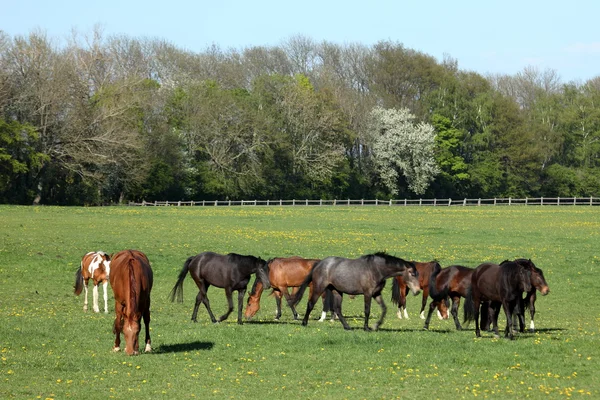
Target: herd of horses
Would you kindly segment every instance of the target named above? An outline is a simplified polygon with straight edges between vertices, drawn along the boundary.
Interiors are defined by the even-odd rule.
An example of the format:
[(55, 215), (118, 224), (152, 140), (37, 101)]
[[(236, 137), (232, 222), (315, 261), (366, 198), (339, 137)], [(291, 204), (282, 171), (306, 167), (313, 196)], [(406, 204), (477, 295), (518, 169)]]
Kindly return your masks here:
[[(259, 257), (231, 253), (224, 255), (212, 252), (204, 252), (186, 259), (170, 294), (171, 301), (183, 302), (183, 283), (189, 273), (199, 289), (191, 319), (196, 323), (199, 305), (203, 303), (213, 324), (226, 320), (233, 311), (233, 292), (238, 291), (238, 325), (243, 323), (242, 309), (247, 286), (254, 274), (256, 277), (248, 298), (244, 315), (249, 320), (259, 311), (262, 292), (271, 288), (276, 301), (276, 321), (282, 316), (282, 297), (291, 309), (295, 321), (298, 317), (296, 306), (309, 288), (307, 307), (301, 324), (306, 326), (316, 303), (322, 299), (323, 309), (320, 320), (324, 320), (329, 311), (332, 319), (337, 318), (346, 330), (351, 329), (342, 313), (343, 294), (364, 296), (364, 330), (379, 329), (383, 323), (387, 310), (382, 294), (386, 281), (392, 277), (392, 302), (398, 305), (398, 318), (407, 318), (406, 297), (410, 291), (415, 295), (423, 291), (420, 315), (425, 321), (424, 329), (428, 329), (433, 312), (437, 310), (439, 318), (447, 319), (451, 299), (451, 311), (457, 330), (462, 329), (458, 316), (459, 299), (464, 298), (464, 322), (474, 321), (477, 338), (492, 325), (495, 336), (498, 337), (498, 315), (502, 306), (507, 320), (505, 336), (514, 338), (514, 318), (518, 319), (520, 332), (524, 331), (524, 310), (529, 307), (531, 317), (530, 331), (534, 330), (536, 291), (544, 295), (548, 294), (549, 288), (542, 271), (529, 259), (518, 259), (497, 264), (484, 263), (475, 268), (455, 265), (443, 269), (437, 261), (427, 262), (407, 261), (383, 252), (365, 255), (355, 259), (332, 257), (321, 259), (307, 259), (300, 257), (275, 258), (266, 261)], [(141, 319), (145, 326), (145, 352), (152, 351), (149, 329), (150, 317), (150, 293), (153, 282), (152, 268), (145, 254), (135, 250), (125, 250), (110, 256), (102, 251), (86, 253), (75, 276), (75, 294), (79, 295), (85, 287), (84, 310), (87, 310), (87, 285), (92, 278), (94, 286), (94, 311), (99, 313), (98, 298), (98, 284), (104, 284), (105, 313), (107, 311), (107, 281), (111, 286), (115, 297), (114, 351), (120, 351), (120, 334), (124, 333), (127, 355), (137, 354)], [(227, 312), (217, 319), (213, 314), (207, 294), (210, 285), (224, 289), (228, 304)], [(381, 314), (373, 329), (368, 325), (373, 298), (381, 308)], [(425, 318), (425, 310), (429, 297), (431, 301)]]

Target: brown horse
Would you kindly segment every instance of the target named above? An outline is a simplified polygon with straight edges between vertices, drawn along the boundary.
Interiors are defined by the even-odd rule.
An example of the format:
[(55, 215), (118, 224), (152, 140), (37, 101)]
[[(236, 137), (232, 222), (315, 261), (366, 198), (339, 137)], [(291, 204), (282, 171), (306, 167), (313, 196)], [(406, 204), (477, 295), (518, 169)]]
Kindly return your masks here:
[(138, 341), (140, 330), (140, 321), (143, 316), (145, 328), (145, 352), (151, 352), (151, 344), (149, 324), (150, 320), (150, 294), (153, 283), (153, 273), (148, 259), (144, 253), (136, 250), (124, 250), (113, 255), (111, 263), (112, 270), (110, 281), (115, 299), (115, 313), (114, 332), (116, 336), (113, 351), (120, 351), (120, 335), (123, 331), (126, 344), (125, 352), (129, 355), (138, 355), (139, 346)]
[(98, 290), (98, 285), (102, 282), (104, 294), (104, 312), (108, 314), (108, 300), (107, 289), (110, 272), (110, 256), (101, 251), (91, 252), (84, 255), (78, 269), (75, 274), (75, 280), (74, 291), (75, 295), (80, 295), (83, 289), (85, 289), (85, 296), (83, 310), (87, 312), (88, 306), (88, 283), (91, 278), (93, 281), (93, 308), (94, 312), (99, 313), (99, 308), (98, 299), (99, 295)]
[[(529, 308), (531, 318), (529, 331), (533, 333), (535, 330), (534, 318), (535, 314), (536, 290), (541, 292), (540, 293), (544, 296), (548, 294), (550, 290), (548, 285), (544, 277), (543, 272), (540, 268), (536, 267), (534, 263), (529, 259), (515, 259), (514, 262), (520, 264), (530, 272), (531, 276), (531, 283), (532, 287), (530, 291), (527, 292), (525, 297), (519, 305), (518, 320), (519, 318), (519, 328), (520, 332), (524, 332), (525, 319), (524, 314), (525, 309)], [(503, 265), (511, 261), (505, 260), (499, 265)], [(489, 327), (490, 320), (487, 325)]]
[(506, 262), (501, 265), (486, 263), (480, 265), (473, 272), (471, 279), (471, 286), (465, 299), (464, 316), (465, 321), (475, 320), (477, 337), (481, 336), (479, 320), (480, 306), (483, 301), (491, 301), (489, 308), (490, 312), (494, 311), (493, 320), (495, 337), (499, 336), (497, 323), (499, 307), (502, 306), (506, 315), (507, 325), (505, 333), (510, 339), (514, 338), (512, 316), (522, 299), (523, 292), (528, 292), (532, 289), (531, 280), (531, 272), (521, 264), (514, 262)]
[[(429, 282), (431, 277), (434, 272), (442, 269), (438, 262), (434, 261), (430, 262), (419, 262), (411, 261), (415, 266), (418, 272), (418, 278), (420, 287), (423, 292), (420, 314), (420, 319), (425, 319), (424, 311), (426, 306), (429, 295)], [(392, 288), (392, 303), (398, 305), (397, 315), (402, 320), (404, 312), (404, 318), (408, 319), (409, 318), (406, 307), (406, 299), (409, 289), (402, 276), (396, 276), (393, 281)], [(440, 319), (448, 319), (448, 308), (445, 301), (438, 301), (434, 300), (432, 304), (437, 308)]]
[[(275, 320), (279, 320), (282, 314), (281, 303), (284, 296), (293, 313), (294, 320), (298, 320), (298, 314), (293, 304), (290, 304), (292, 299), (290, 294), (288, 288), (296, 288), (300, 286), (314, 265), (321, 260), (317, 259), (307, 259), (297, 256), (286, 258), (275, 258), (268, 261), (269, 280), (276, 300), (277, 311), (276, 312)], [(244, 315), (247, 318), (251, 318), (257, 313), (260, 308), (260, 301), (262, 293), (264, 289), (262, 282), (258, 279), (256, 279), (250, 293)], [(312, 294), (312, 285), (310, 289)]]
[[(471, 284), (471, 279), (474, 269), (458, 265), (454, 265), (443, 269), (434, 271), (430, 278), (429, 289), (429, 293), (433, 300), (445, 303), (445, 300), (449, 298), (453, 301), (451, 311), (457, 331), (462, 329), (458, 316), (458, 309), (461, 297), (466, 297)], [(431, 317), (434, 307), (432, 302), (423, 328), (428, 329)]]

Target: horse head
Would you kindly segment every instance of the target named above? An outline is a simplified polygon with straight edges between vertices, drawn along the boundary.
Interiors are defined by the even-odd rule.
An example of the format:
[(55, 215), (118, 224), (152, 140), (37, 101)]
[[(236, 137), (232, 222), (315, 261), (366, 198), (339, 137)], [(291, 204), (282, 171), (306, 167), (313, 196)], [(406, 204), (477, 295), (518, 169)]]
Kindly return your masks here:
[(550, 290), (548, 285), (544, 277), (543, 271), (539, 268), (537, 268), (531, 261), (531, 283), (535, 289), (539, 290), (542, 295), (544, 296), (548, 294)]
[(521, 288), (524, 292), (528, 292), (531, 291), (532, 287), (532, 274), (530, 269), (525, 267), (521, 264), (516, 264), (519, 266), (518, 270), (518, 274)]
[(137, 318), (126, 318), (123, 328), (123, 332), (125, 339), (126, 345), (125, 352), (129, 355), (137, 355), (139, 350), (139, 342), (138, 344), (140, 329), (140, 325)]
[(405, 269), (402, 275), (404, 281), (410, 289), (414, 296), (420, 294), (421, 289), (418, 277), (419, 275), (415, 265), (411, 262), (405, 261)]

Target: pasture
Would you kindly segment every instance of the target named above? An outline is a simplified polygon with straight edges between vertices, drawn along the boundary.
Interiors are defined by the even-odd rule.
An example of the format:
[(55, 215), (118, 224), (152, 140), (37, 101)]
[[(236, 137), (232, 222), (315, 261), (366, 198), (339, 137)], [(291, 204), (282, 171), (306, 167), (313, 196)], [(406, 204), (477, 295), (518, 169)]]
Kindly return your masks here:
[[(469, 207), (443, 208), (421, 207), (253, 207), (77, 208), (0, 206), (0, 398), (178, 398), (383, 398), (553, 398), (572, 397), (597, 398), (600, 394), (600, 377), (598, 373), (600, 321), (596, 297), (600, 292), (600, 209), (589, 207)], [(458, 264), (474, 267), (485, 261), (497, 262), (518, 257), (531, 258), (544, 272), (551, 290), (548, 296), (537, 295), (536, 333), (519, 334), (515, 340), (496, 339), (487, 331), (477, 340), (472, 324), (457, 332), (452, 321), (433, 319), (427, 332), (418, 316), (421, 297), (408, 296), (407, 304), (410, 320), (399, 320), (390, 299), (391, 281), (383, 292), (388, 311), (383, 327), (377, 332), (362, 331), (363, 297), (344, 298), (343, 311), (353, 330), (346, 332), (338, 321), (318, 323), (321, 307), (318, 303), (306, 328), (294, 321), (287, 305), (279, 322), (274, 321), (275, 301), (264, 292), (260, 310), (253, 320), (237, 326), (235, 310), (227, 321), (212, 325), (204, 307), (200, 306), (197, 324), (190, 321), (197, 289), (189, 275), (184, 282), (184, 303), (171, 303), (167, 298), (187, 257), (208, 250), (223, 253), (234, 252), (267, 258), (296, 255), (318, 258), (335, 255), (352, 258), (382, 250), (408, 260), (428, 261), (436, 258), (443, 267)], [(109, 314), (83, 312), (83, 297), (73, 295), (74, 274), (84, 253), (101, 249), (109, 253), (130, 248), (141, 250), (149, 257), (154, 273), (151, 313), (152, 353), (132, 357), (111, 351), (113, 340), (114, 300), (109, 290)], [(224, 290), (212, 287), (208, 292), (214, 314), (221, 315), (226, 309)], [(375, 302), (370, 313), (373, 322), (381, 313)], [(297, 309), (302, 317), (306, 309), (306, 294)], [(501, 331), (505, 325), (503, 312), (499, 321)]]

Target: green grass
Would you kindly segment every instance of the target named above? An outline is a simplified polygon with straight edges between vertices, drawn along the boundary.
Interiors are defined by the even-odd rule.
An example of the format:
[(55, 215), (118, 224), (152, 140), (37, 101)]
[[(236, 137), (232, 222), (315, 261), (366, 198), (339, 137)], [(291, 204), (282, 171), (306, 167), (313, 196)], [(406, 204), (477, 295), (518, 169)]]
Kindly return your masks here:
[[(600, 389), (598, 333), (600, 326), (596, 297), (600, 291), (599, 274), (600, 212), (592, 207), (558, 207), (406, 208), (401, 207), (219, 208), (77, 208), (0, 206), (0, 398), (232, 398), (448, 398), (599, 397)], [(343, 310), (354, 330), (345, 332), (339, 322), (317, 323), (321, 305), (316, 307), (307, 328), (292, 320), (290, 310), (285, 307), (281, 322), (273, 322), (275, 302), (265, 294), (256, 319), (238, 327), (235, 313), (224, 323), (212, 325), (204, 308), (200, 308), (197, 325), (189, 321), (197, 290), (189, 276), (184, 283), (184, 304), (169, 302), (168, 294), (186, 257), (208, 250), (224, 253), (235, 252), (264, 257), (299, 255), (307, 257), (343, 256), (351, 258), (381, 250), (406, 259), (475, 266), (482, 262), (527, 257), (543, 269), (552, 293), (537, 299), (536, 334), (520, 334), (515, 341), (493, 338), (489, 332), (476, 340), (472, 325), (458, 333), (452, 321), (432, 320), (431, 331), (422, 331), (423, 321), (417, 317), (421, 296), (408, 298), (409, 320), (398, 320), (390, 300), (391, 284), (383, 295), (389, 308), (384, 325), (378, 333), (362, 331), (363, 298), (344, 299)], [(84, 253), (100, 249), (111, 252), (134, 247), (148, 254), (154, 273), (151, 332), (154, 352), (134, 357), (112, 352), (114, 305), (109, 294), (109, 314), (83, 313), (83, 298), (73, 295), (74, 274)], [(215, 315), (221, 315), (226, 307), (224, 291), (213, 287), (208, 292)], [(373, 302), (371, 326), (380, 314), (379, 307)], [(304, 314), (305, 299), (297, 309)]]

